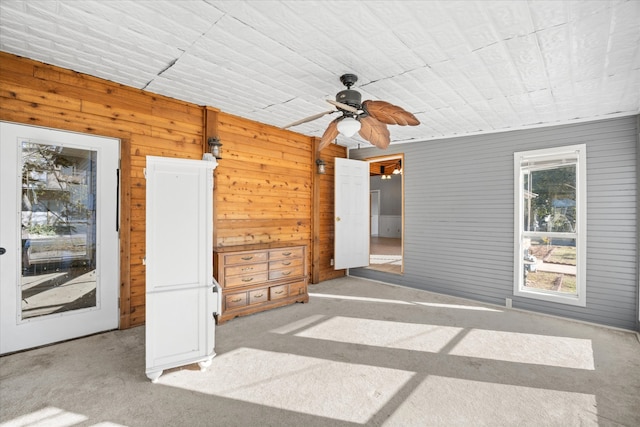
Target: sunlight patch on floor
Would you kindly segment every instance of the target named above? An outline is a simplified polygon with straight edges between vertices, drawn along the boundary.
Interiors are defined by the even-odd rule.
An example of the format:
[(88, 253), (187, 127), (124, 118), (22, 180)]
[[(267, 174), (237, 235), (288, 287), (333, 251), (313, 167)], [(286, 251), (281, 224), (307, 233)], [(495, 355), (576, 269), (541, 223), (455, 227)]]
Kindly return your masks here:
[(593, 350), (590, 340), (564, 337), (456, 327), (416, 323), (411, 323), (336, 316), (294, 334), (300, 337), (389, 348), (438, 353), (451, 343), (452, 349), (446, 352), (451, 355), (528, 364), (544, 365), (568, 368), (594, 370)]
[(480, 311), (501, 312), (503, 310), (496, 309), (475, 305), (448, 304), (413, 301), (405, 301), (399, 300), (364, 297), (330, 294), (325, 294), (309, 293), (309, 297), (339, 299), (357, 301), (379, 303), (385, 303), (407, 305), (420, 305), (430, 307), (443, 308), (460, 309)]
[(62, 427), (71, 426), (82, 422), (88, 419), (86, 416), (66, 411), (65, 410), (53, 407), (47, 407), (40, 410), (32, 412), (4, 423), (0, 424), (0, 427), (17, 427), (21, 426), (38, 427), (52, 426), (53, 425)]
[(491, 330), (472, 329), (453, 348), (449, 353), (453, 355), (473, 357), (512, 362), (544, 365), (567, 368), (593, 370), (595, 369), (591, 340), (557, 336), (541, 335)]
[(483, 311), (496, 312), (500, 313), (504, 310), (495, 309), (481, 306), (471, 305), (449, 304), (438, 303), (420, 302), (412, 302), (417, 305), (421, 305), (429, 307), (441, 308), (454, 309), (459, 309), (479, 311)]
[(345, 295), (325, 294), (309, 293), (309, 296), (315, 298), (320, 298), (339, 299), (357, 301), (379, 303), (385, 303), (407, 305), (412, 305), (413, 303), (407, 301), (387, 299), (364, 297), (351, 296)]
[(184, 369), (166, 373), (156, 383), (276, 408), (355, 423), (364, 423), (379, 411), (416, 374), (409, 371), (333, 361), (324, 359), (245, 348), (240, 348), (215, 357), (215, 368), (205, 372)]
[(408, 323), (336, 316), (296, 334), (296, 336), (355, 344), (428, 352), (440, 352), (463, 328), (424, 324)]
[(402, 265), (402, 255), (373, 255), (373, 253), (370, 257), (370, 264), (383, 264)]
[(595, 395), (573, 392), (484, 382), (437, 376), (429, 376), (406, 398), (390, 418), (382, 425), (386, 427), (414, 425), (431, 425), (466, 426), (473, 419), (473, 425), (492, 426), (553, 426), (566, 425), (566, 420), (574, 420), (573, 426), (598, 426), (598, 421), (596, 399)]
[[(54, 407), (47, 407), (24, 415), (2, 423), (0, 423), (0, 427), (71, 427), (90, 419), (86, 416)], [(127, 427), (120, 424), (109, 422), (100, 422), (96, 424), (90, 424), (90, 427)]]

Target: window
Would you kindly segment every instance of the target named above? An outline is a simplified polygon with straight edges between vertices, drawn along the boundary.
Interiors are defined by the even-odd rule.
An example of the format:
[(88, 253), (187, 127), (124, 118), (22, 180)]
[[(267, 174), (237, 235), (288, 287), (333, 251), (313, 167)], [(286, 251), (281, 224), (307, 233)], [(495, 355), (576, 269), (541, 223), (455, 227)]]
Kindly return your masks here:
[(581, 306), (586, 306), (585, 254), (586, 220), (586, 145), (576, 145), (549, 149), (514, 153), (515, 197), (515, 260), (514, 295)]

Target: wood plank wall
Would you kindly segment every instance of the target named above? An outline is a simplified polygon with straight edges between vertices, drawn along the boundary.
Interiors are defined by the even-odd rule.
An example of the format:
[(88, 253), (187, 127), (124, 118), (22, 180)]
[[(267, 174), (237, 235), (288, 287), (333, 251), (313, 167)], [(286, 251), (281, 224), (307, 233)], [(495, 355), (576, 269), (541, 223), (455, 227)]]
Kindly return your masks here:
[(220, 112), (218, 116), (218, 136), (222, 142), (223, 158), (216, 169), (214, 202), (215, 206), (215, 237), (214, 246), (219, 247), (254, 244), (290, 242), (309, 246), (311, 241), (312, 183), (313, 176), (312, 159), (313, 155), (311, 139), (306, 136)]
[(145, 155), (200, 159), (202, 155), (203, 109), (195, 105), (160, 96), (97, 78), (0, 52), (0, 120), (15, 122), (117, 138), (121, 139), (121, 234), (120, 327), (123, 329), (145, 323), (145, 272), (142, 262), (145, 252), (145, 181), (143, 172), (146, 162)]
[(334, 270), (331, 261), (334, 255), (334, 233), (335, 229), (334, 214), (334, 199), (335, 157), (346, 158), (347, 153), (345, 148), (334, 144), (330, 144), (320, 152), (320, 157), (326, 164), (326, 175), (317, 175), (320, 177), (318, 198), (317, 202), (319, 211), (318, 220), (318, 243), (317, 248), (318, 256), (316, 274), (313, 278), (313, 283), (318, 283), (323, 281), (345, 276), (346, 270)]
[[(289, 242), (309, 245), (309, 275), (324, 280), (345, 274), (343, 270), (335, 272), (329, 260), (333, 255), (333, 175), (328, 173), (320, 178), (320, 199), (314, 201), (315, 155), (313, 138), (230, 115), (216, 110), (161, 96), (65, 69), (0, 52), (0, 120), (119, 138), (121, 142), (121, 278), (120, 329), (143, 324), (145, 319), (145, 271), (142, 262), (145, 250), (145, 181), (143, 173), (147, 155), (201, 159), (207, 136), (218, 136), (223, 144), (223, 158), (216, 169), (214, 246), (244, 245), (254, 243)], [(345, 157), (345, 148), (332, 145), (323, 151), (322, 156), (328, 164), (328, 171), (332, 171), (332, 155)], [(312, 241), (314, 209), (321, 209), (321, 222), (315, 226), (320, 237), (319, 242)], [(214, 116), (213, 126), (207, 126), (208, 115)], [(216, 131), (219, 135), (207, 135), (204, 129)], [(317, 265), (312, 269), (311, 259), (318, 257)], [(314, 254), (314, 247), (319, 247), (320, 254)]]

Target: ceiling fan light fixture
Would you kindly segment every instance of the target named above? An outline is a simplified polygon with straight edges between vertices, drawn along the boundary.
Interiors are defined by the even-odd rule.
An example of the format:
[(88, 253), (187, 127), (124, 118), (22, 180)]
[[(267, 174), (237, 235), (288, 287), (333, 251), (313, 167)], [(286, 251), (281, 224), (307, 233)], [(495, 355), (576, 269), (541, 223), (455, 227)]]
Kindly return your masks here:
[(361, 125), (359, 121), (351, 117), (345, 117), (337, 123), (337, 129), (343, 136), (347, 137), (351, 137), (361, 129)]
[(402, 174), (401, 160), (399, 160), (397, 165), (392, 173), (396, 175), (398, 174)]

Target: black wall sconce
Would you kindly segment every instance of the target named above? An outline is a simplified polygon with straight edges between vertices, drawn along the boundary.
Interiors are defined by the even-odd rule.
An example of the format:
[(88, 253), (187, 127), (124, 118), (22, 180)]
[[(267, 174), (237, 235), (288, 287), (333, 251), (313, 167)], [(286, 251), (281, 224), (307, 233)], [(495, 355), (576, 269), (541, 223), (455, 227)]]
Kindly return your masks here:
[(321, 159), (317, 159), (316, 161), (317, 169), (317, 173), (320, 174), (326, 174), (326, 163)]
[(207, 141), (209, 148), (210, 153), (217, 159), (222, 159), (221, 154), (221, 147), (222, 145), (217, 137), (209, 137)]

